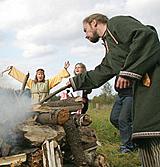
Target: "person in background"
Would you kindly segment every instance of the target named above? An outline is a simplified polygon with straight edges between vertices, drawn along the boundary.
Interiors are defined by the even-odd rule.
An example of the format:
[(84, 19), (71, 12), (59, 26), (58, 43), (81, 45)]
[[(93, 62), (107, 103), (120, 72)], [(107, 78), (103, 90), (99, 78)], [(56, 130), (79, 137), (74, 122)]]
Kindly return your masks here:
[(120, 140), (122, 145), (120, 147), (120, 152), (122, 153), (126, 153), (130, 152), (134, 150), (134, 145), (132, 141), (131, 142), (132, 132), (132, 105), (133, 101), (132, 92), (132, 88), (131, 86), (127, 88), (120, 89), (116, 88), (116, 82), (118, 78), (118, 76), (117, 75), (115, 82), (115, 89), (118, 93), (114, 104), (111, 113), (110, 118), (110, 122), (119, 130), (120, 134)]
[[(67, 70), (70, 65), (68, 61), (64, 63), (64, 69), (60, 70), (58, 74), (54, 76), (49, 79), (45, 79), (45, 73), (44, 69), (37, 69), (36, 72), (35, 79), (28, 79), (26, 86), (30, 89), (31, 93), (31, 98), (33, 103), (35, 103), (39, 102), (44, 99), (47, 95), (49, 95), (50, 90), (62, 81), (63, 78), (66, 78), (70, 76), (69, 72)], [(8, 68), (9, 72), (8, 74), (15, 79), (23, 83), (24, 80), (26, 75), (17, 69), (13, 66), (9, 66)]]
[[(89, 99), (88, 98), (88, 94), (92, 93), (91, 92), (91, 90), (80, 90), (82, 91), (78, 91), (72, 92), (72, 95), (75, 97), (79, 96), (83, 98), (83, 105), (84, 105), (82, 109), (81, 114), (85, 114), (87, 112), (88, 108), (88, 103)], [(77, 63), (75, 66), (74, 70), (74, 74), (77, 75), (81, 74), (85, 72), (86, 72), (86, 66), (82, 63)]]
[[(82, 109), (77, 111), (76, 113), (79, 115), (80, 114), (85, 114), (87, 112), (88, 108), (88, 101), (89, 103), (88, 94), (89, 94), (93, 91), (89, 90), (83, 90), (72, 92), (68, 89), (64, 91), (59, 95), (61, 96), (60, 100), (64, 100), (68, 98), (69, 97), (82, 97), (83, 103), (83, 107)], [(86, 66), (82, 63), (77, 63), (74, 68), (74, 73), (75, 77), (77, 75), (79, 75), (86, 72)]]
[(116, 88), (128, 88), (133, 82), (133, 105), (132, 109), (133, 117), (133, 128), (132, 139), (136, 142), (139, 149), (143, 167), (160, 167), (160, 44), (156, 30), (153, 26), (145, 25), (136, 19), (130, 16), (116, 16), (109, 19), (104, 14), (96, 13), (86, 17), (83, 21), (83, 28), (87, 39), (91, 42), (95, 43), (102, 39), (105, 47), (106, 53), (101, 63), (92, 70), (86, 72), (69, 79), (69, 83), (67, 85), (72, 87), (74, 91), (98, 88), (115, 76), (119, 75), (118, 79), (116, 83)]

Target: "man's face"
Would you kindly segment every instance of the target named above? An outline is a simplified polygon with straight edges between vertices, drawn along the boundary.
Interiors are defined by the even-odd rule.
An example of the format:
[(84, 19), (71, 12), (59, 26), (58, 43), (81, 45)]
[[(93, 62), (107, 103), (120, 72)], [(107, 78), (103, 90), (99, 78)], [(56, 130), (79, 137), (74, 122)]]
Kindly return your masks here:
[(95, 25), (91, 23), (92, 24), (87, 23), (83, 23), (83, 28), (86, 35), (86, 37), (89, 41), (94, 43), (98, 42), (100, 37), (99, 36), (97, 32), (96, 25)]
[(38, 71), (36, 74), (38, 82), (40, 82), (44, 80), (44, 73), (42, 71)]

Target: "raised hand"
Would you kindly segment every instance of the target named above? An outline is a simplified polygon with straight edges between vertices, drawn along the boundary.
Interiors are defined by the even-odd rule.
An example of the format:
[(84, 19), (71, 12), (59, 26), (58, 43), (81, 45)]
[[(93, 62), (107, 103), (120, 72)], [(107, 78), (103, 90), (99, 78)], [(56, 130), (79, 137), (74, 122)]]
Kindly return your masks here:
[(67, 69), (70, 65), (69, 61), (66, 61), (64, 65), (64, 68)]

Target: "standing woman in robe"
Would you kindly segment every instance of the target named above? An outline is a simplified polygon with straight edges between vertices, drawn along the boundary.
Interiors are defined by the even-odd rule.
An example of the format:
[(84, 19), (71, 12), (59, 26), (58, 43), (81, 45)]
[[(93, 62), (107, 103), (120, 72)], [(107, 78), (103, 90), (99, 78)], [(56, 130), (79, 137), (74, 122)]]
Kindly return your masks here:
[[(45, 73), (44, 69), (37, 69), (36, 72), (35, 79), (28, 79), (27, 84), (26, 86), (31, 90), (31, 94), (32, 102), (35, 103), (39, 102), (44, 99), (47, 95), (49, 95), (50, 90), (62, 81), (63, 78), (66, 78), (70, 76), (69, 72), (67, 70), (70, 65), (69, 62), (65, 62), (64, 67), (63, 69), (59, 71), (59, 73), (49, 79), (45, 79)], [(18, 81), (23, 83), (24, 80), (26, 75), (22, 72), (17, 69), (13, 66), (9, 66), (8, 68), (9, 72), (8, 74), (12, 77)]]

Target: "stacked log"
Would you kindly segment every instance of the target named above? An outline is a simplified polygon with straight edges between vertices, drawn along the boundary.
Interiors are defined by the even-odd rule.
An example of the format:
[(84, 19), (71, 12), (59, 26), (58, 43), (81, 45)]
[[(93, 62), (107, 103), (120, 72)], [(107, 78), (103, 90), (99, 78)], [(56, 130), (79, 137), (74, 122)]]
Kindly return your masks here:
[(56, 141), (54, 140), (48, 141), (50, 140), (46, 140), (43, 144), (42, 146), (43, 154), (43, 167), (48, 167), (48, 165), (52, 167), (52, 166), (55, 167), (62, 167), (63, 165), (63, 160), (61, 152), (60, 147)]
[[(15, 162), (11, 162), (12, 157), (9, 156), (8, 165), (10, 161), (10, 165), (25, 167), (60, 167), (65, 166), (65, 163), (68, 162), (78, 167), (98, 167), (102, 166), (105, 167), (105, 162), (99, 164), (99, 159), (100, 159), (96, 153), (97, 145), (97, 140), (96, 135), (94, 130), (88, 126), (92, 123), (91, 119), (88, 114), (78, 115), (72, 115), (71, 113), (79, 109), (82, 109), (83, 105), (81, 99), (70, 98), (66, 100), (61, 100), (53, 102), (52, 101), (39, 105), (34, 105), (31, 112), (33, 116), (28, 119), (24, 122), (16, 127), (16, 132), (23, 134), (24, 146), (19, 149), (12, 148), (9, 152), (13, 154), (17, 154)], [(19, 153), (23, 153), (23, 158), (22, 161), (18, 155), (22, 155)], [(19, 164), (16, 162), (20, 162)], [(0, 160), (1, 161), (3, 157)]]
[(74, 162), (75, 166), (81, 167), (79, 166), (88, 167), (87, 160), (84, 153), (82, 146), (81, 139), (80, 141), (80, 136), (78, 128), (76, 126), (72, 117), (70, 117), (70, 119), (64, 124), (64, 128), (66, 133), (66, 140), (67, 144), (69, 144), (71, 152), (74, 158)]

